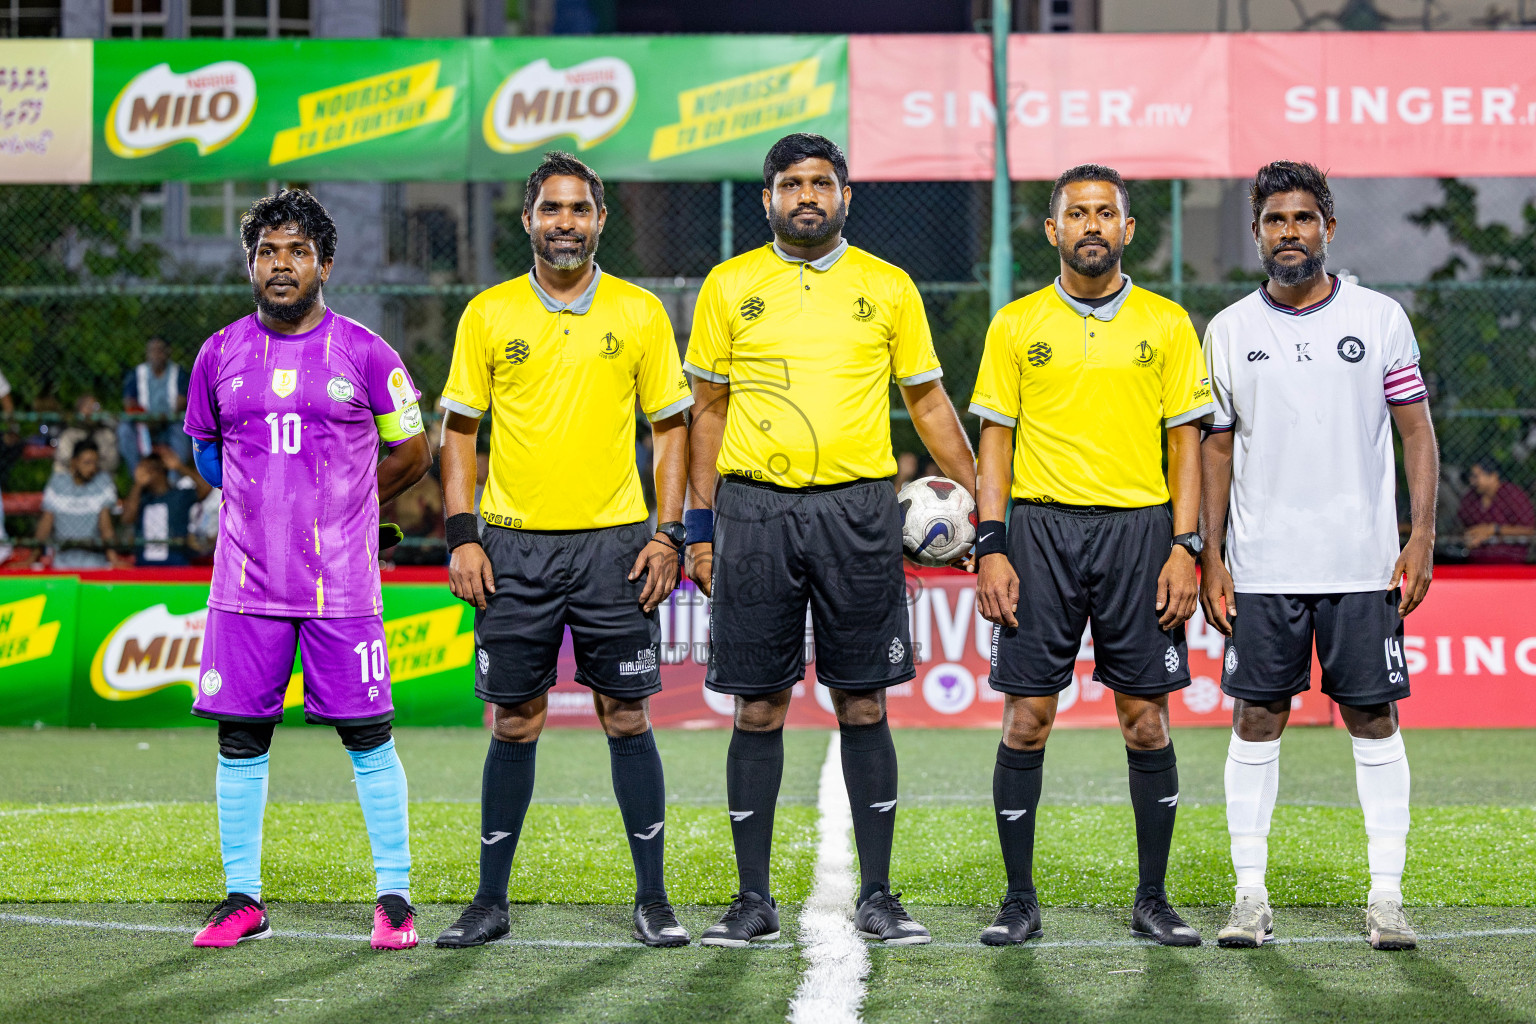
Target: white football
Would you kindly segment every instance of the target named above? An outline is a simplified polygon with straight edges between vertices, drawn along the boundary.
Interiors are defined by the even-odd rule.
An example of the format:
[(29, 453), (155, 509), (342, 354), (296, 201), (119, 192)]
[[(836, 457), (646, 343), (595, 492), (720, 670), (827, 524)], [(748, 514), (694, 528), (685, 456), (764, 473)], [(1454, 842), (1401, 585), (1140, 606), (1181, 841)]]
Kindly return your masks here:
[(947, 478), (932, 476), (910, 481), (897, 494), (902, 516), (903, 546), (905, 555), (914, 562), (926, 566), (942, 566), (965, 555), (975, 543), (977, 522), (975, 501), (961, 486)]

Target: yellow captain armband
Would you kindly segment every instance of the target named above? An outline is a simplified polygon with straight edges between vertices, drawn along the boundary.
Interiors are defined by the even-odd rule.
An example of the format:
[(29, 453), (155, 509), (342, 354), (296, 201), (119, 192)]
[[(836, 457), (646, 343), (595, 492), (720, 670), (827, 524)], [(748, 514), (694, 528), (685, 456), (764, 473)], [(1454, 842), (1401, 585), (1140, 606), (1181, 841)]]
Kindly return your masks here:
[(403, 441), (410, 437), (423, 433), (423, 425), (422, 416), (418, 404), (411, 402), (402, 409), (374, 417), (377, 429), (381, 440), (387, 443), (391, 443)]

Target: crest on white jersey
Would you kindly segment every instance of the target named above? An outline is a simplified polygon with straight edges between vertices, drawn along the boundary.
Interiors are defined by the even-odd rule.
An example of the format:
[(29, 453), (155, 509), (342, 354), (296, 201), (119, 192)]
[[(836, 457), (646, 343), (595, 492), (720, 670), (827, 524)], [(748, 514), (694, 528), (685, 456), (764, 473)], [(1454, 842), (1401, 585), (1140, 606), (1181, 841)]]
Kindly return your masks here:
[(295, 391), (297, 383), (297, 370), (275, 369), (273, 375), (271, 387), (276, 396), (286, 398)]

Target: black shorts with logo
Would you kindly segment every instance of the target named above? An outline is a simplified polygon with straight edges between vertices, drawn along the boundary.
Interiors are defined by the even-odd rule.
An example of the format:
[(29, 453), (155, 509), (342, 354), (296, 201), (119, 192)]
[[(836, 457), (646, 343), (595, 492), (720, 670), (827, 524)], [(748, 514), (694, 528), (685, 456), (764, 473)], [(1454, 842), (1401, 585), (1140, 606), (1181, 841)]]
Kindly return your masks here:
[(646, 576), (631, 582), (626, 578), (637, 556), (652, 535), (645, 522), (608, 528), (562, 531), (529, 531), (482, 525), (482, 544), (495, 571), (495, 593), (488, 595), (487, 610), (475, 614), (477, 698), (511, 707), (538, 697), (555, 684), (557, 660), (565, 626), (570, 626), (575, 653), (577, 682), (618, 700), (637, 700), (660, 691), (659, 658), (660, 627), (657, 612), (645, 613), (639, 602)]
[(1007, 539), (1008, 555), (1021, 583), (1016, 628), (995, 629), (989, 683), (996, 690), (1019, 696), (1048, 696), (1069, 687), (1084, 628), (1091, 622), (1097, 680), (1115, 691), (1142, 696), (1161, 695), (1190, 685), (1185, 628), (1161, 629), (1156, 603), (1158, 578), (1172, 548), (1171, 516), (1164, 505), (1125, 510), (1022, 503), (1014, 505)]
[(842, 485), (789, 490), (727, 476), (717, 494), (713, 554), (710, 659), (705, 686), (722, 693), (758, 697), (784, 690), (805, 677), (806, 609), (811, 608), (817, 680), (830, 687), (854, 692), (881, 689), (915, 677), (902, 556), (901, 521), (894, 488), (890, 480), (861, 480)]
[(1398, 612), (1399, 590), (1309, 595), (1240, 593), (1235, 595), (1234, 635), (1225, 642), (1222, 689), (1227, 695), (1255, 703), (1281, 701), (1309, 689), (1314, 637), (1322, 674), (1322, 692), (1340, 704), (1357, 708), (1378, 705), (1409, 697), (1409, 680), (1403, 644), (1404, 624)]

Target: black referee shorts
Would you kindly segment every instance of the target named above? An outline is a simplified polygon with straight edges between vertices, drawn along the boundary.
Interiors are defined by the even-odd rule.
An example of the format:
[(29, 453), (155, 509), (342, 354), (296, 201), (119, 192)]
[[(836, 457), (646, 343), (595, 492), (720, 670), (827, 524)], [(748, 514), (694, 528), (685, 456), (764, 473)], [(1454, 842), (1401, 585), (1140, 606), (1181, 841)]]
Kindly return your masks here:
[(1161, 695), (1190, 685), (1184, 627), (1162, 630), (1156, 605), (1158, 579), (1172, 546), (1171, 516), (1165, 506), (1125, 509), (1080, 509), (1070, 506), (1017, 503), (1013, 509), (1007, 540), (1009, 558), (1021, 581), (1016, 627), (995, 630), (989, 684), (998, 691), (1019, 696), (1049, 696), (1069, 687), (1084, 628), (1091, 622), (1096, 678), (1114, 691), (1141, 696)]
[(1410, 692), (1403, 641), (1404, 623), (1398, 612), (1400, 590), (1306, 595), (1242, 593), (1235, 595), (1234, 637), (1226, 639), (1221, 687), (1227, 695), (1257, 704), (1284, 700), (1309, 689), (1314, 639), (1322, 673), (1322, 693), (1345, 707), (1369, 707), (1407, 698)]
[(817, 679), (829, 687), (851, 691), (881, 689), (915, 677), (907, 611), (899, 510), (890, 480), (865, 480), (823, 488), (791, 490), (726, 477), (717, 494), (712, 583), (710, 658), (705, 685), (720, 693), (762, 697), (785, 689), (804, 678), (807, 606), (813, 624)]
[(645, 523), (597, 529), (561, 531), (526, 531), (483, 525), (482, 543), (495, 573), (495, 592), (488, 596), (486, 611), (476, 611), (476, 694), (481, 700), (512, 707), (539, 697), (555, 684), (557, 660), (565, 626), (571, 629), (576, 662), (576, 681), (606, 696), (629, 702), (660, 692), (659, 655), (660, 628), (657, 612), (645, 613), (639, 602), (646, 575), (632, 582), (626, 578), (640, 550), (652, 537)]

